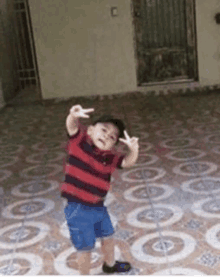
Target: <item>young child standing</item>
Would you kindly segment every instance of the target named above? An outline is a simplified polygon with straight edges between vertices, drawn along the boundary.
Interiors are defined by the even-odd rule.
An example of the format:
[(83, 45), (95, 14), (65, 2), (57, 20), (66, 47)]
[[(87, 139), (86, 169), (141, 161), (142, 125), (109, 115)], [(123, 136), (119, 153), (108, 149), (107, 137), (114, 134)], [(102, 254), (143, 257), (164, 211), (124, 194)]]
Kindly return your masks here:
[[(93, 112), (95, 109), (83, 109), (80, 105), (76, 105), (71, 108), (66, 121), (66, 126), (69, 137), (67, 149), (68, 153), (68, 161), (65, 167), (65, 180), (62, 184), (61, 189), (61, 195), (67, 199), (68, 203), (64, 210), (72, 242), (77, 250), (78, 269), (81, 275), (89, 275), (91, 264), (91, 251), (95, 245), (96, 238), (101, 238), (101, 247), (104, 257), (104, 263), (102, 268), (105, 273), (125, 272), (130, 270), (132, 266), (127, 262), (119, 262), (114, 260), (114, 242), (112, 237), (114, 230), (108, 213), (104, 203), (105, 197), (110, 187), (110, 178), (115, 169), (120, 168), (127, 168), (134, 165), (138, 157), (138, 138), (134, 137), (130, 138), (126, 131), (122, 121), (108, 116), (104, 116), (88, 127), (83, 126), (79, 121), (79, 118), (89, 118), (88, 113)], [(128, 147), (129, 151), (127, 155), (123, 155), (116, 152), (114, 148), (118, 141), (125, 143)], [(122, 138), (124, 134), (125, 139)]]

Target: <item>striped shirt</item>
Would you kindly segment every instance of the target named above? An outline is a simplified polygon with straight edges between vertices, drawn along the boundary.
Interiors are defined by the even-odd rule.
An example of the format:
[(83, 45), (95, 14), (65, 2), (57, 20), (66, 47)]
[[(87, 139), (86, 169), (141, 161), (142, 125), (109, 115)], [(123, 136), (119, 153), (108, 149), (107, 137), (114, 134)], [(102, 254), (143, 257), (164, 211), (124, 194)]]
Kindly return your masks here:
[(115, 171), (116, 168), (120, 168), (125, 155), (121, 155), (113, 150), (104, 151), (97, 148), (93, 143), (90, 137), (87, 133), (87, 127), (80, 125), (77, 133), (70, 137), (67, 147), (68, 156), (68, 160), (65, 166), (65, 180), (62, 184), (61, 189), (61, 195), (69, 200), (67, 202), (78, 202), (93, 206), (103, 206), (104, 199), (110, 187), (111, 174)]

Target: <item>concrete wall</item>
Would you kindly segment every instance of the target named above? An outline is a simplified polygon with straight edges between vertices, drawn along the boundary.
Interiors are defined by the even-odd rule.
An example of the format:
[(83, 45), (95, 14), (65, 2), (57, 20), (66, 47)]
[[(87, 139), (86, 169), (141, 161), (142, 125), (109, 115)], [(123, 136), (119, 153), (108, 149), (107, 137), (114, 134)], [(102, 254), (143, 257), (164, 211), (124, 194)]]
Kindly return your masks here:
[(196, 0), (196, 20), (197, 30), (198, 52), (198, 60), (199, 78), (199, 82), (203, 85), (207, 85), (220, 84), (220, 25), (217, 25), (214, 19), (216, 12), (220, 12), (220, 0)]
[[(31, 14), (36, 47), (37, 57), (43, 98), (66, 97), (98, 94), (103, 95), (137, 90), (136, 77), (136, 66), (134, 50), (132, 21), (130, 4), (131, 0), (46, 0), (29, 0)], [(220, 0), (196, 0), (196, 10), (198, 53), (199, 79), (199, 84), (204, 85), (212, 85), (220, 83), (220, 26), (215, 23), (214, 18), (215, 12), (220, 11)], [(113, 6), (118, 6), (118, 17), (111, 17), (109, 9)]]
[[(136, 89), (135, 63), (132, 33), (132, 26), (130, 6), (130, 1), (124, 0), (46, 0), (29, 0), (30, 9), (32, 20), (42, 91), (43, 98), (64, 97), (79, 95), (110, 94), (117, 92), (122, 92)], [(111, 17), (110, 12), (111, 6), (118, 6), (118, 17)]]

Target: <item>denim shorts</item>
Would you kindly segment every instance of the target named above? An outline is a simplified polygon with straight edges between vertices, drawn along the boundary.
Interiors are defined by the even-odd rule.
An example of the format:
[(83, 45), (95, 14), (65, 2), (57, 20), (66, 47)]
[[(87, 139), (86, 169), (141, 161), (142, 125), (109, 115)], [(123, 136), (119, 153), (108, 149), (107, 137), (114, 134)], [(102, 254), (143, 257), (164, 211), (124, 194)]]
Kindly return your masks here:
[(114, 233), (114, 230), (106, 207), (92, 207), (88, 206), (78, 203), (72, 202), (67, 205), (64, 210), (71, 237), (71, 241), (77, 250), (87, 251), (93, 249), (95, 245), (96, 238), (100, 238), (110, 236)]

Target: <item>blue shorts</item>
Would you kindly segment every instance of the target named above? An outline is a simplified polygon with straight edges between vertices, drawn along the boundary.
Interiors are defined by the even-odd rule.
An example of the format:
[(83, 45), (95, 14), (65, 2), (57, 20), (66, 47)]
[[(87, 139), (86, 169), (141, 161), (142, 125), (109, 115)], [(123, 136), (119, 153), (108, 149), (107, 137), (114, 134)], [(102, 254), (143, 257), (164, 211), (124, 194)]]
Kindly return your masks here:
[(72, 202), (67, 205), (64, 210), (71, 237), (71, 240), (77, 250), (87, 251), (93, 249), (95, 245), (96, 238), (100, 238), (110, 236), (114, 233), (114, 230), (106, 207), (91, 207), (78, 203)]

